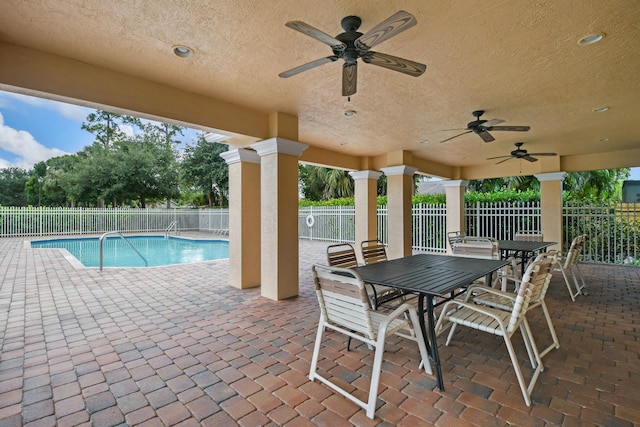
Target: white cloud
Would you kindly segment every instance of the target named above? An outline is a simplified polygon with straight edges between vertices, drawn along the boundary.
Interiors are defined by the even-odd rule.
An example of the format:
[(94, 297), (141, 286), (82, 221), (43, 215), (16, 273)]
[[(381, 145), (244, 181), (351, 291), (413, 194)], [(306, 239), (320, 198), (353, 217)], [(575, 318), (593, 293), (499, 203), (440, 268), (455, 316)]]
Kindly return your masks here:
[(18, 158), (13, 162), (0, 158), (0, 167), (5, 168), (11, 166), (19, 166), (27, 169), (32, 167), (35, 163), (59, 156), (69, 154), (57, 148), (49, 148), (38, 142), (34, 138), (29, 132), (15, 129), (5, 125), (3, 116), (0, 112), (0, 149), (15, 155)]
[(95, 109), (54, 101), (48, 99), (35, 97), (9, 92), (0, 92), (0, 107), (7, 108), (11, 108), (10, 100), (15, 100), (29, 105), (54, 111), (65, 117), (78, 122), (83, 122), (90, 113), (95, 111)]

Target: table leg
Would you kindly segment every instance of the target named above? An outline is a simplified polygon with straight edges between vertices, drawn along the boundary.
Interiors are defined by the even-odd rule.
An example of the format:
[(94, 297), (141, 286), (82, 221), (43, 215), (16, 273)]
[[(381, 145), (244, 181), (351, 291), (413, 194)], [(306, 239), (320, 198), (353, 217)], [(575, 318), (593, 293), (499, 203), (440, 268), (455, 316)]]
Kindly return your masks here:
[[(440, 391), (444, 391), (444, 384), (440, 362), (435, 329), (434, 311), (433, 300), (431, 296), (423, 294), (420, 294), (418, 304), (418, 312), (421, 330), (429, 351), (435, 370), (438, 387)], [(428, 325), (429, 331), (426, 330), (424, 304), (426, 298), (426, 306), (427, 310), (426, 315), (428, 318)]]

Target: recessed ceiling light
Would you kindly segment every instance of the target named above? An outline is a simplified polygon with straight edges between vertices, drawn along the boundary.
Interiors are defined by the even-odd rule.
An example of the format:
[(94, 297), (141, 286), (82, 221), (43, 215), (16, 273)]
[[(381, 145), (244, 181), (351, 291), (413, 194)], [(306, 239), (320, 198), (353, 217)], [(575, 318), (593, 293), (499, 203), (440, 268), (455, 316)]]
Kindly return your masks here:
[(356, 111), (354, 110), (346, 110), (344, 113), (344, 115), (350, 117), (350, 116), (354, 116), (356, 113)]
[(603, 138), (598, 141), (602, 142), (608, 142), (609, 140), (609, 138)]
[(173, 53), (177, 56), (183, 58), (187, 58), (191, 56), (193, 52), (194, 51), (190, 48), (186, 46), (174, 46), (173, 49)]
[(609, 107), (596, 107), (598, 108), (593, 108), (593, 110), (592, 111), (597, 113), (604, 112), (608, 111)]
[(604, 34), (602, 33), (596, 33), (598, 34), (593, 34), (583, 37), (577, 42), (581, 45), (589, 45), (594, 44), (599, 42), (604, 38)]

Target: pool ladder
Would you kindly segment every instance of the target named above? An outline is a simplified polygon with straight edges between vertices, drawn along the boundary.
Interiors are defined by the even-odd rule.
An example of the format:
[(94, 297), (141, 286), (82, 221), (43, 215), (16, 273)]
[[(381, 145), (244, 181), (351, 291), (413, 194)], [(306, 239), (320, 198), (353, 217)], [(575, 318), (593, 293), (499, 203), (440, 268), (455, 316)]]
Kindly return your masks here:
[(165, 238), (169, 238), (169, 234), (172, 229), (175, 231), (176, 235), (179, 235), (178, 222), (179, 221), (172, 221), (166, 229), (165, 232)]
[(109, 232), (105, 232), (99, 239), (99, 267), (101, 272), (103, 269), (103, 242), (107, 235), (117, 235), (126, 243), (141, 257), (145, 264), (145, 267), (147, 267), (148, 263), (145, 257), (125, 238), (120, 231), (113, 231)]

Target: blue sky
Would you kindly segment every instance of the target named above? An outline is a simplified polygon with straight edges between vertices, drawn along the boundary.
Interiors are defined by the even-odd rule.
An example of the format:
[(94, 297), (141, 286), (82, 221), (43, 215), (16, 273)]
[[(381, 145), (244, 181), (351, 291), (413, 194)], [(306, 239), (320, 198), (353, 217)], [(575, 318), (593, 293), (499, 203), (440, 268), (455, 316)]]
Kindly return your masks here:
[[(16, 166), (29, 169), (36, 163), (57, 156), (76, 153), (84, 147), (91, 144), (94, 139), (93, 135), (81, 129), (81, 125), (88, 115), (95, 110), (89, 108), (49, 100), (40, 98), (0, 91), (0, 168)], [(195, 142), (198, 131), (188, 128), (179, 139), (186, 145)], [(630, 180), (640, 180), (640, 168), (632, 168)]]
[[(82, 124), (88, 115), (95, 110), (89, 108), (49, 100), (40, 98), (0, 91), (0, 168), (16, 166), (29, 169), (36, 163), (57, 156), (76, 153), (84, 147), (93, 143), (94, 139), (93, 135), (81, 129)], [(187, 144), (195, 142), (198, 131), (188, 128), (178, 139)]]

